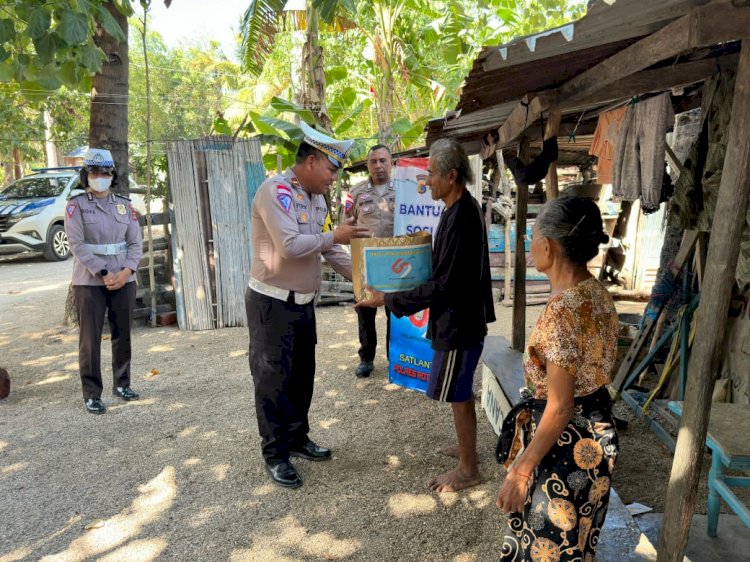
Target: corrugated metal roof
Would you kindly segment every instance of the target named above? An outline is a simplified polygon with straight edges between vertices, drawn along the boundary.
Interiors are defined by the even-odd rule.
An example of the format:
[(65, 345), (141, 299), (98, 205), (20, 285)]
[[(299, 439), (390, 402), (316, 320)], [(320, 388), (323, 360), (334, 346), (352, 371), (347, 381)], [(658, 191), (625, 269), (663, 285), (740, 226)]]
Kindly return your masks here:
[[(612, 5), (600, 0), (591, 7), (583, 18), (565, 26), (515, 40), (498, 47), (486, 47), (477, 58), (465, 82), (457, 108), (458, 115), (448, 119), (434, 119), (428, 125), (427, 145), (442, 136), (449, 136), (470, 144), (473, 150), (479, 145), (484, 134), (499, 127), (525, 94), (557, 87), (599, 63), (615, 53), (688, 13), (693, 7), (710, 3), (711, 0), (616, 0)], [(714, 0), (725, 4), (731, 0)], [(568, 113), (579, 111), (571, 109)]]

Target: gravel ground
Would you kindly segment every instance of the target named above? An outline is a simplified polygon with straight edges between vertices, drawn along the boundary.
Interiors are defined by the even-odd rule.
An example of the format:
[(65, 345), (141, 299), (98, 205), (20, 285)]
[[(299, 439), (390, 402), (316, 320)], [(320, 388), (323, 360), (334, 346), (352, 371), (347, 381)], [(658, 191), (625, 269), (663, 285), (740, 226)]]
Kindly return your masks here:
[[(299, 490), (285, 490), (271, 485), (262, 467), (247, 361), (247, 330), (227, 329), (209, 332), (182, 332), (174, 328), (137, 328), (134, 333), (133, 387), (143, 396), (139, 402), (118, 403), (105, 391), (108, 414), (94, 417), (84, 411), (77, 371), (77, 331), (59, 327), (72, 263), (47, 263), (37, 257), (0, 258), (0, 365), (8, 369), (14, 382), (10, 397), (0, 403), (0, 562), (20, 560), (80, 561), (223, 560), (238, 561), (383, 560), (471, 562), (497, 559), (504, 519), (493, 504), (502, 472), (493, 459), (495, 436), (479, 405), (479, 447), (484, 483), (459, 494), (433, 495), (424, 486), (430, 477), (453, 467), (453, 461), (434, 452), (437, 447), (454, 439), (450, 408), (388, 383), (385, 357), (380, 348), (373, 377), (364, 381), (354, 378), (358, 346), (356, 316), (348, 306), (319, 308), (316, 388), (311, 411), (312, 439), (334, 450), (334, 460), (325, 463), (297, 462), (306, 484)], [(622, 436), (623, 453), (614, 483), (623, 499), (660, 506), (672, 458), (644, 426), (634, 421)], [(510, 310), (499, 306), (491, 334), (510, 336)], [(530, 307), (527, 324), (531, 326), (542, 307)], [(103, 365), (109, 365), (110, 355), (107, 341), (103, 342)], [(382, 342), (384, 314), (378, 314)], [(105, 370), (105, 389), (109, 387), (109, 369)]]

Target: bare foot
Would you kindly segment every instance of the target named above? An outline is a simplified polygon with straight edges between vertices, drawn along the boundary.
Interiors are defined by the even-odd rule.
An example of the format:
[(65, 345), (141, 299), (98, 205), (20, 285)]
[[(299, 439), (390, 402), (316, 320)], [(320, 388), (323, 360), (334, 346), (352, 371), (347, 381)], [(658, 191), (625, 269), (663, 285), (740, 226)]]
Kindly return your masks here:
[(450, 457), (457, 458), (459, 457), (459, 446), (456, 444), (447, 444), (437, 449), (436, 452)]
[(430, 490), (437, 493), (454, 492), (481, 484), (481, 476), (478, 471), (471, 474), (466, 474), (457, 468), (449, 472), (440, 475), (432, 479), (428, 484)]

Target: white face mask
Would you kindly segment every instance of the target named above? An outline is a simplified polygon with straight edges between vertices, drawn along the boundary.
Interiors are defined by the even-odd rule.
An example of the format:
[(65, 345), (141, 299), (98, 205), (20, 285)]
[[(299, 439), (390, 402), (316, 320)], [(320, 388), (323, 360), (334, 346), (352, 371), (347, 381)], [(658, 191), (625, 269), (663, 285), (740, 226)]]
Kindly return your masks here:
[(110, 187), (112, 182), (112, 177), (104, 177), (100, 178), (88, 178), (89, 187), (93, 190), (97, 192), (103, 192), (108, 191)]

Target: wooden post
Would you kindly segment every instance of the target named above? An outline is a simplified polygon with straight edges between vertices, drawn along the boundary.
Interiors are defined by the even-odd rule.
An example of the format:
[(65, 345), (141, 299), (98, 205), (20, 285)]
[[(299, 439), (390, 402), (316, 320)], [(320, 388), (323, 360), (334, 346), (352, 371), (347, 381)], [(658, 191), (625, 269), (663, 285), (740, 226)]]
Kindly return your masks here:
[(742, 228), (745, 222), (750, 188), (750, 39), (743, 40), (737, 74), (727, 148), (709, 247), (698, 315), (695, 342), (690, 356), (686, 392), (680, 426), (666, 499), (665, 512), (659, 544), (658, 562), (682, 561), (686, 548), (691, 520), (694, 512), (703, 451), (707, 430), (713, 385), (726, 324), (732, 287), (734, 283)]
[[(557, 199), (559, 195), (558, 185), (557, 162), (554, 161), (550, 163), (547, 175), (545, 181), (546, 193), (548, 201)], [(561, 118), (561, 110), (556, 106), (550, 109), (549, 115), (544, 134), (544, 138), (547, 139), (558, 135)]]
[(482, 199), (482, 182), (483, 162), (482, 157), (478, 154), (474, 154), (469, 157), (469, 163), (474, 177), (474, 181), (468, 185), (468, 188), (473, 197), (479, 202), (481, 207)]
[[(505, 218), (504, 227), (504, 282), (503, 299), (502, 304), (507, 307), (513, 306), (511, 297), (512, 287), (511, 281), (512, 275), (511, 240), (511, 233), (512, 213), (509, 217)], [(496, 151), (496, 155), (498, 164), (498, 171), (499, 185), (502, 186), (502, 193), (505, 198), (512, 198), (512, 185), (506, 176), (504, 159), (501, 149)]]
[[(514, 286), (512, 341), (513, 349), (523, 352), (525, 347), (526, 293), (525, 283), (526, 279), (526, 261), (525, 240), (528, 199), (528, 185), (522, 184), (517, 184), (516, 197), (516, 238), (515, 253)], [(521, 161), (528, 165), (529, 159), (529, 139), (525, 138), (520, 141), (518, 154)]]

